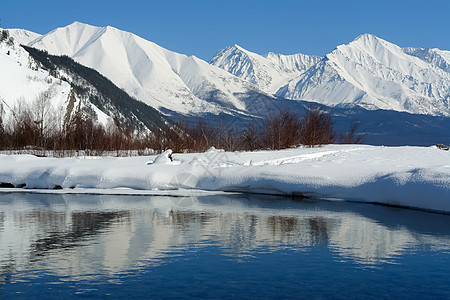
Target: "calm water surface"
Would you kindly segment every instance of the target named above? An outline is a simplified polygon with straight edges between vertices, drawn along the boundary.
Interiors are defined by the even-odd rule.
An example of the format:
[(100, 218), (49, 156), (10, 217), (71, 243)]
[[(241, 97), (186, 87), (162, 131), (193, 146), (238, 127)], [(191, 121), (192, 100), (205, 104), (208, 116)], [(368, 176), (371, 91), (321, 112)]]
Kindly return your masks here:
[(231, 195), (227, 196), (170, 197), (26, 194), (22, 193), (0, 193), (0, 298), (46, 299), (53, 298), (230, 298), (316, 298), (437, 299), (450, 298), (450, 216), (389, 207), (341, 202), (291, 200), (279, 197)]

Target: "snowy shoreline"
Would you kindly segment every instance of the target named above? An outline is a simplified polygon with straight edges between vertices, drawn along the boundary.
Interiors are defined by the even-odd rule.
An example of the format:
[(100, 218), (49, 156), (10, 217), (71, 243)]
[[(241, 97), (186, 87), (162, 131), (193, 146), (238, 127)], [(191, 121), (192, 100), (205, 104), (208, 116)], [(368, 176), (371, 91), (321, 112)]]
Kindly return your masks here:
[(22, 191), (29, 192), (46, 188), (47, 192), (58, 193), (132, 194), (184, 196), (189, 193), (228, 192), (239, 192), (314, 197), (331, 200), (344, 200), (384, 204), (442, 212), (450, 212), (450, 152), (441, 150), (436, 147), (381, 147), (361, 145), (329, 145), (317, 148), (300, 148), (275, 151), (241, 152), (227, 152), (211, 149), (204, 153), (180, 154), (176, 153), (172, 155), (173, 161), (169, 158), (170, 150), (158, 156), (115, 158), (92, 157), (80, 158), (45, 158), (28, 155), (0, 155), (0, 184), (6, 187), (10, 184), (23, 189), (1, 188), (0, 192)]

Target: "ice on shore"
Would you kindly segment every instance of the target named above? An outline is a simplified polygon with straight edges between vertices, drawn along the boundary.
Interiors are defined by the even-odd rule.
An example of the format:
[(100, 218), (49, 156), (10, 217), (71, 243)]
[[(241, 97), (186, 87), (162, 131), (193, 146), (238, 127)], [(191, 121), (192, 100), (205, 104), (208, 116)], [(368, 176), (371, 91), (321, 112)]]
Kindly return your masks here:
[(226, 191), (292, 195), (324, 198), (332, 200), (345, 200), (389, 204), (438, 211), (450, 212), (450, 152), (441, 150), (436, 147), (380, 147), (360, 145), (330, 145), (317, 148), (300, 148), (275, 151), (241, 152), (228, 152), (212, 149), (202, 153), (183, 154), (173, 153), (169, 150), (157, 156), (145, 157), (85, 159), (81, 158), (41, 158), (29, 155), (0, 155), (0, 183), (6, 183), (26, 189), (52, 189), (56, 188), (69, 189), (73, 192), (81, 188), (106, 190), (122, 188), (137, 190), (158, 190), (195, 189), (213, 191)]

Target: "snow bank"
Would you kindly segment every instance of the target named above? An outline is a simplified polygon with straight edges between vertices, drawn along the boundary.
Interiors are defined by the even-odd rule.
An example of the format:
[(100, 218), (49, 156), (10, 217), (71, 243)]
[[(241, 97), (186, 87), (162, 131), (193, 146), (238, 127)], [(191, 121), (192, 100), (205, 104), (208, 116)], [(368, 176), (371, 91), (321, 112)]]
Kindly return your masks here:
[(9, 183), (29, 189), (51, 189), (56, 188), (71, 189), (98, 189), (165, 190), (192, 189), (293, 195), (355, 201), (380, 203), (438, 211), (450, 212), (450, 152), (441, 150), (436, 147), (379, 147), (359, 145), (330, 145), (319, 148), (303, 148), (275, 151), (243, 152), (227, 152), (211, 149), (204, 153), (194, 154), (171, 154), (170, 150), (158, 156), (121, 158), (62, 158), (40, 158), (28, 155), (0, 155), (0, 183)]

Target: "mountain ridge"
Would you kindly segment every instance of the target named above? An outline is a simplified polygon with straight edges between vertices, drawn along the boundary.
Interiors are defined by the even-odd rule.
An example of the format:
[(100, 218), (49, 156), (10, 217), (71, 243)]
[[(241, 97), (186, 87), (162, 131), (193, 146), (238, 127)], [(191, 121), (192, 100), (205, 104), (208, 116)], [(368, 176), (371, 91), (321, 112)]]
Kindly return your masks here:
[[(200, 120), (217, 127), (227, 123), (242, 129), (249, 124), (262, 123), (265, 118), (274, 114), (281, 108), (291, 111), (301, 118), (307, 109), (317, 106), (331, 113), (340, 132), (345, 132), (354, 120), (370, 123), (361, 127), (366, 134), (368, 143), (400, 145), (426, 145), (430, 143), (449, 143), (440, 139), (448, 136), (448, 94), (447, 65), (448, 51), (436, 49), (402, 48), (369, 34), (363, 34), (350, 43), (341, 45), (324, 57), (313, 57), (311, 66), (301, 65), (300, 55), (285, 55), (270, 53), (259, 55), (234, 44), (233, 49), (259, 62), (262, 69), (268, 62), (272, 71), (280, 72), (278, 78), (285, 80), (286, 76), (294, 76), (274, 94), (265, 91), (256, 84), (227, 72), (196, 57), (170, 51), (130, 33), (109, 26), (97, 27), (76, 22), (68, 26), (59, 28), (34, 40), (33, 46), (44, 40), (40, 48), (45, 50), (47, 46), (58, 52), (66, 52), (80, 63), (97, 71), (133, 97), (149, 106), (154, 107), (174, 121), (186, 121), (192, 124)], [(15, 92), (5, 87), (0, 86), (0, 94)], [(257, 71), (252, 61), (248, 60), (248, 70)], [(0, 58), (8, 58), (5, 50)], [(25, 59), (19, 63), (25, 65), (29, 62)], [(38, 80), (45, 81), (47, 77), (43, 76)], [(118, 85), (112, 78), (122, 83)]]
[[(369, 109), (390, 109), (415, 113), (450, 116), (450, 108), (449, 104), (450, 94), (450, 52), (437, 49), (431, 49), (403, 48), (370, 34), (361, 34), (348, 44), (340, 45), (310, 66), (303, 72), (283, 85), (272, 86), (272, 90), (276, 96), (293, 100), (305, 100), (333, 106), (347, 106), (356, 105)], [(272, 66), (261, 66), (254, 63), (250, 73), (247, 66), (251, 58), (230, 51), (231, 46), (218, 52), (211, 62), (235, 75), (247, 80), (265, 89), (263, 78), (256, 78), (260, 67), (262, 74)], [(244, 53), (252, 53), (240, 47), (240, 51)]]
[(97, 27), (76, 22), (68, 26), (56, 29), (32, 42), (28, 45), (43, 50), (55, 55), (67, 55), (80, 63), (96, 70), (108, 78), (131, 95), (149, 105), (169, 114), (173, 111), (187, 115), (208, 112), (216, 113), (223, 112), (233, 114), (237, 111), (245, 113), (247, 104), (245, 98), (238, 95), (248, 93), (264, 93), (255, 86), (230, 74), (222, 69), (210, 65), (206, 62), (194, 56), (188, 56), (170, 51), (135, 35), (109, 26), (105, 27)]
[(282, 86), (306, 70), (320, 59), (319, 57), (300, 54), (287, 55), (277, 54), (270, 52), (265, 55), (260, 55), (249, 51), (236, 44), (219, 51), (209, 62), (209, 63), (223, 69), (232, 74), (248, 81), (257, 86), (264, 91), (271, 94), (275, 94), (281, 84)]
[(206, 113), (246, 114), (251, 103), (240, 95), (261, 94), (272, 101), (276, 98), (311, 101), (331, 106), (360, 106), (367, 109), (389, 109), (414, 113), (450, 116), (450, 51), (435, 49), (403, 48), (370, 34), (361, 34), (348, 44), (339, 45), (331, 52), (322, 57), (300, 54), (284, 55), (271, 52), (260, 56), (236, 44), (219, 51), (208, 63), (194, 56), (189, 56), (170, 51), (135, 35), (109, 26), (101, 27), (75, 22), (67, 26), (58, 28), (29, 42), (28, 46), (44, 50), (54, 55), (66, 55), (85, 65), (98, 71), (134, 97), (167, 114), (192, 115)]

